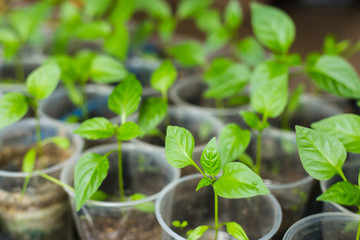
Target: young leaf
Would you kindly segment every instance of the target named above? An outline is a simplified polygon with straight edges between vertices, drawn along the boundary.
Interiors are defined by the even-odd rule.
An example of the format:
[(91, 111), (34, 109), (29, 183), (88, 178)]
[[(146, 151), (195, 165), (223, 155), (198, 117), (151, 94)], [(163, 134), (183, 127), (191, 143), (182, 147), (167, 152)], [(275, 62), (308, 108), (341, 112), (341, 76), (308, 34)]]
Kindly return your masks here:
[(246, 198), (270, 193), (260, 176), (253, 172), (252, 170), (242, 163), (236, 162), (226, 164), (223, 168), (223, 175), (215, 182), (214, 187), (215, 192), (220, 196), (226, 198)]
[(176, 13), (176, 14), (179, 19), (189, 18), (191, 17), (195, 17), (201, 12), (205, 9), (207, 9), (209, 5), (210, 5), (212, 1), (210, 0), (195, 0), (197, 1), (191, 0), (183, 0), (182, 2), (181, 0)]
[(50, 137), (43, 140), (42, 143), (43, 146), (49, 143), (53, 143), (57, 146), (63, 149), (69, 149), (70, 145), (70, 143), (69, 139), (65, 137), (55, 136), (54, 137)]
[(220, 134), (219, 143), (219, 150), (221, 158), (222, 166), (228, 163), (233, 161), (241, 155), (245, 150), (249, 144), (251, 136), (250, 135), (250, 131), (241, 129), (239, 126), (233, 123), (229, 123), (222, 130)]
[(178, 227), (178, 229), (181, 225), (180, 221), (176, 220), (177, 221), (173, 221), (172, 224), (174, 227)]
[(97, 54), (92, 51), (86, 50), (81, 50), (73, 57), (75, 72), (76, 70), (76, 75), (78, 76), (79, 80), (81, 83), (85, 83), (89, 80), (91, 73), (91, 66), (93, 61)]
[(139, 117), (138, 119), (140, 128), (146, 133), (147, 133), (154, 129), (162, 122), (165, 117), (167, 113), (167, 103), (163, 99), (157, 98), (149, 98), (142, 102), (142, 103), (139, 110)]
[(217, 57), (211, 61), (209, 68), (208, 68), (203, 77), (205, 82), (211, 85), (216, 83), (217, 81), (214, 80), (218, 79), (216, 78), (222, 75), (228, 68), (234, 64), (233, 60), (223, 57)]
[(334, 137), (314, 130), (299, 126), (295, 126), (297, 144), (301, 161), (304, 168), (312, 177), (318, 180), (328, 180), (336, 174), (342, 172), (341, 168), (346, 158), (346, 151), (344, 147), (340, 141)]
[(109, 167), (109, 162), (107, 158), (96, 153), (87, 153), (82, 155), (78, 161), (75, 167), (74, 177), (74, 181), (76, 201), (76, 209), (78, 212), (83, 205), (99, 188), (104, 179), (106, 178)]
[(196, 190), (197, 191), (201, 189), (201, 188), (209, 185), (213, 182), (208, 178), (202, 178), (198, 184)]
[(176, 19), (172, 18), (167, 18), (169, 19), (164, 19), (159, 23), (158, 28), (158, 33), (160, 38), (162, 42), (167, 43), (167, 44), (171, 42), (173, 35), (177, 25)]
[(340, 140), (348, 152), (360, 153), (360, 148), (359, 144), (360, 140), (360, 116), (353, 114), (340, 114), (342, 115), (333, 116), (319, 121), (312, 124), (311, 123), (311, 127), (321, 132), (323, 132), (333, 136)]
[(110, 121), (105, 118), (101, 117), (94, 117), (96, 118), (89, 119), (83, 122), (78, 128), (74, 130), (74, 133), (78, 134), (83, 137), (87, 139), (97, 140), (98, 139), (105, 139), (111, 137), (115, 132), (114, 126), (113, 125)]
[(22, 194), (24, 194), (28, 185), (29, 182), (35, 165), (36, 155), (36, 150), (35, 148), (31, 148), (25, 155), (22, 165), (22, 172), (27, 173), (29, 173), (28, 174), (25, 179), (22, 190)]
[(238, 240), (249, 240), (244, 230), (238, 223), (234, 222), (227, 222), (229, 223), (225, 223), (225, 224), (227, 228), (227, 232), (232, 236)]
[(151, 86), (156, 90), (162, 93), (163, 96), (167, 96), (167, 92), (176, 79), (177, 75), (177, 72), (174, 66), (170, 60), (166, 60), (152, 73), (151, 80)]
[(228, 2), (228, 3), (225, 10), (225, 26), (231, 30), (231, 31), (235, 31), (241, 25), (243, 18), (243, 14), (241, 6), (237, 0), (232, 0)]
[[(129, 34), (128, 30), (124, 24), (117, 23), (114, 27), (114, 29), (112, 33), (105, 38), (104, 46), (104, 50), (108, 53), (114, 56), (123, 61), (126, 60), (127, 54), (128, 54), (129, 44)], [(125, 68), (123, 67), (118, 70), (124, 71), (126, 72)], [(116, 63), (119, 64), (121, 63)]]
[(360, 80), (358, 75), (352, 66), (343, 58), (339, 56), (324, 55), (316, 59), (318, 60), (309, 64), (306, 70), (309, 75), (316, 85), (323, 90), (343, 97), (352, 98), (360, 98)]
[(94, 17), (103, 15), (107, 9), (108, 9), (111, 4), (112, 0), (104, 0), (100, 1), (96, 0), (87, 0), (85, 3), (85, 7), (84, 12), (88, 17), (92, 18)]
[(333, 185), (318, 197), (316, 200), (320, 201), (324, 201), (336, 203), (341, 205), (350, 206), (356, 206), (360, 205), (360, 188), (357, 186), (349, 182), (345, 182), (341, 181), (343, 182), (338, 182)]
[(251, 37), (247, 37), (236, 43), (234, 51), (238, 58), (247, 64), (251, 66), (255, 66), (261, 62), (265, 60), (265, 52), (262, 46), (257, 42), (255, 38)]
[(220, 172), (221, 168), (221, 162), (219, 152), (217, 146), (216, 139), (217, 138), (213, 137), (206, 146), (202, 152), (200, 162), (203, 168), (205, 173), (212, 176), (215, 176)]
[(269, 125), (267, 122), (265, 123), (262, 122), (259, 117), (256, 113), (244, 111), (240, 111), (240, 113), (239, 113), (242, 117), (246, 123), (250, 128), (255, 129), (260, 131), (268, 127)]
[(102, 21), (95, 21), (93, 22), (83, 23), (77, 26), (77, 27), (74, 32), (74, 35), (78, 38), (87, 40), (91, 40), (101, 38), (103, 38), (109, 35), (112, 31), (111, 26), (108, 22)]
[(135, 0), (135, 5), (136, 9), (143, 10), (151, 16), (152, 16), (158, 19), (162, 19), (171, 17), (171, 9), (167, 2), (163, 0), (154, 0), (150, 1), (146, 0)]
[(305, 89), (303, 84), (299, 84), (294, 90), (291, 95), (287, 107), (286, 112), (289, 114), (293, 114), (297, 109), (299, 105), (300, 98)]
[(179, 44), (168, 48), (168, 53), (171, 55), (181, 64), (188, 67), (194, 66), (203, 65), (205, 61), (206, 55), (204, 47), (198, 42), (194, 41), (186, 41), (184, 42)]
[(169, 164), (176, 168), (181, 168), (185, 167), (189, 165), (193, 165), (194, 163), (192, 159), (192, 155), (194, 147), (194, 139), (192, 135), (189, 131), (184, 128), (173, 126), (168, 126), (166, 135), (165, 144), (165, 152), (167, 160)]
[(121, 116), (121, 122), (125, 122), (127, 117), (134, 113), (138, 109), (141, 99), (142, 91), (142, 87), (140, 83), (134, 75), (128, 75), (122, 82), (117, 85), (109, 97), (108, 104), (109, 109)]
[(208, 9), (210, 10), (204, 10), (200, 12), (199, 13), (195, 20), (196, 20), (196, 24), (199, 29), (204, 32), (210, 34), (213, 32), (218, 31), (221, 27), (222, 29), (222, 22), (221, 24), (220, 14), (218, 10)]
[(26, 81), (26, 85), (29, 93), (36, 99), (39, 100), (44, 99), (51, 95), (57, 86), (61, 75), (61, 71), (57, 64), (53, 62), (50, 62), (39, 67), (29, 74)]
[(116, 136), (119, 140), (123, 140), (125, 141), (130, 140), (139, 136), (143, 134), (143, 132), (137, 124), (133, 122), (126, 122), (121, 125), (121, 126), (117, 128), (116, 132)]
[(5, 27), (0, 27), (0, 42), (3, 46), (4, 55), (5, 59), (9, 59), (13, 57), (17, 52), (19, 49), (21, 40), (17, 34), (16, 32), (9, 28)]
[[(155, 205), (153, 201), (149, 201), (141, 204), (135, 205), (135, 208), (143, 212), (151, 213), (155, 213)], [(136, 194), (131, 195), (131, 200), (133, 201), (142, 200), (140, 199), (145, 199), (147, 196), (143, 194), (139, 193), (134, 193)]]
[(277, 8), (254, 2), (251, 2), (251, 10), (252, 14), (251, 23), (256, 37), (262, 44), (270, 49), (275, 52), (287, 53), (289, 48), (293, 42), (295, 37), (295, 26), (293, 22), (289, 16), (281, 10)]
[(0, 117), (0, 129), (5, 127), (21, 119), (26, 114), (28, 109), (28, 105), (25, 97), (20, 93), (15, 92), (11, 92), (6, 94), (0, 99)]
[(187, 240), (196, 240), (200, 238), (209, 228), (209, 226), (202, 225), (197, 227), (191, 232), (192, 233), (188, 236)]
[(280, 115), (283, 111), (286, 106), (288, 97), (288, 90), (287, 86), (288, 76), (288, 69), (286, 66), (279, 64), (275, 62), (267, 62), (257, 66), (250, 80), (250, 89), (251, 87), (250, 99), (251, 107), (257, 112), (263, 115), (267, 114), (268, 117), (276, 117)]
[(109, 21), (113, 24), (111, 25), (115, 25), (119, 23), (121, 24), (125, 23), (131, 18), (134, 13), (135, 7), (135, 0), (119, 0), (121, 1), (116, 1), (115, 5), (112, 10), (110, 14)]
[(103, 55), (97, 55), (92, 62), (91, 69), (91, 76), (95, 82), (100, 83), (113, 83), (118, 82), (125, 78), (127, 75), (127, 71), (125, 67), (122, 63), (111, 57)]

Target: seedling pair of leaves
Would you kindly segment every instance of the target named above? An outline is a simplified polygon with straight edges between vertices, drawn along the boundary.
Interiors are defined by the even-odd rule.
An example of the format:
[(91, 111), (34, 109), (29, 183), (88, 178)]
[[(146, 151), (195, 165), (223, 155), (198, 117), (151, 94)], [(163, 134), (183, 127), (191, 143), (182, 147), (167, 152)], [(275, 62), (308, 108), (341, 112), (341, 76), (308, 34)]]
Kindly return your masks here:
[(61, 79), (70, 99), (74, 105), (81, 109), (81, 113), (80, 116), (67, 116), (68, 120), (78, 122), (88, 118), (89, 113), (86, 89), (86, 85), (90, 79), (96, 83), (105, 84), (109, 84), (119, 82), (127, 76), (127, 71), (124, 65), (119, 61), (109, 56), (97, 54), (91, 51), (85, 50), (79, 52), (73, 57), (64, 54), (54, 56), (50, 61), (54, 61), (61, 67)]
[[(360, 209), (360, 180), (354, 184), (349, 182), (343, 172), (342, 168), (346, 160), (347, 152), (359, 153), (360, 149), (358, 144), (360, 137), (360, 117), (353, 114), (342, 114), (322, 120), (311, 125), (315, 130), (299, 126), (296, 126), (297, 143), (302, 164), (307, 173), (317, 180), (324, 181), (331, 179), (335, 175), (339, 175), (342, 180), (334, 184), (317, 198), (317, 200), (331, 202), (347, 206), (355, 206)], [(360, 239), (358, 233), (356, 239)]]
[[(96, 117), (83, 122), (74, 132), (85, 138), (94, 140), (109, 138), (113, 136), (117, 137), (118, 144), (119, 188), (120, 195), (119, 200), (125, 201), (122, 172), (122, 166), (121, 145), (122, 141), (127, 141), (147, 133), (154, 129), (160, 121), (161, 122), (166, 113), (167, 106), (166, 102), (162, 99), (151, 98), (144, 101), (140, 108), (139, 119), (139, 125), (134, 122), (128, 121), (126, 119), (139, 108), (142, 92), (142, 87), (139, 81), (132, 75), (128, 75), (121, 83), (117, 85), (109, 97), (108, 102), (109, 109), (119, 115), (121, 119), (121, 125), (119, 126), (102, 117)], [(106, 178), (109, 166), (108, 155), (112, 153), (110, 152), (102, 156), (96, 153), (87, 153), (80, 158), (75, 168), (75, 187), (76, 203), (77, 211), (89, 199), (96, 193), (104, 179)], [(166, 98), (168, 89), (176, 78), (176, 71), (170, 61), (164, 61), (162, 65), (153, 73), (151, 81), (154, 88), (162, 92), (163, 98)]]
[[(22, 171), (28, 173), (24, 183), (23, 192), (24, 193), (26, 189), (35, 165), (35, 161), (38, 155), (40, 161), (43, 153), (42, 148), (47, 144), (52, 143), (64, 149), (69, 148), (69, 141), (67, 138), (59, 137), (53, 137), (42, 139), (40, 122), (38, 110), (39, 101), (45, 99), (52, 94), (59, 82), (61, 73), (59, 67), (53, 63), (48, 63), (39, 67), (28, 76), (26, 81), (27, 93), (11, 92), (4, 95), (0, 100), (0, 115), (3, 116), (0, 120), (0, 129), (12, 124), (23, 118), (31, 106), (34, 110), (36, 119), (36, 146), (29, 149), (24, 158), (22, 166)], [(44, 166), (41, 162), (38, 166)]]
[[(215, 212), (215, 226), (202, 225), (195, 228), (187, 238), (192, 240), (199, 239), (207, 230), (211, 228), (215, 230), (215, 239), (217, 239), (217, 234), (220, 227), (225, 226), (229, 234), (237, 239), (249, 239), (241, 226), (234, 222), (218, 223), (218, 216), (219, 212), (218, 207), (218, 196), (226, 198), (246, 198), (270, 193), (260, 177), (244, 164), (239, 162), (230, 162), (229, 155), (238, 155), (238, 153), (224, 144), (231, 142), (231, 138), (227, 138), (227, 141), (224, 141), (220, 149), (227, 148), (231, 153), (223, 157), (222, 153), (225, 152), (218, 149), (215, 137), (211, 139), (203, 151), (201, 157), (200, 161), (202, 169), (196, 164), (192, 157), (194, 146), (194, 139), (191, 133), (187, 130), (183, 128), (174, 126), (169, 126), (167, 130), (165, 148), (166, 157), (169, 164), (176, 168), (182, 168), (188, 166), (194, 166), (203, 176), (198, 185), (196, 191), (204, 187), (211, 185), (215, 193)], [(229, 125), (229, 128), (236, 128), (236, 125)], [(218, 175), (222, 170), (222, 174), (219, 178)], [(219, 137), (224, 137), (225, 134)]]

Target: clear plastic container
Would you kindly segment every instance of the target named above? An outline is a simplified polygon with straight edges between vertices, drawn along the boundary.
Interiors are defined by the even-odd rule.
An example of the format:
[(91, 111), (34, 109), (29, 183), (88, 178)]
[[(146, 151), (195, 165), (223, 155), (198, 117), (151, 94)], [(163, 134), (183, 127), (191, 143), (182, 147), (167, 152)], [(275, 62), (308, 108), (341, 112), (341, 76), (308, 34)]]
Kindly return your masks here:
[[(142, 200), (121, 202), (117, 201), (98, 201), (88, 200), (82, 208), (77, 212), (75, 206), (75, 197), (74, 192), (67, 190), (72, 208), (78, 231), (82, 240), (88, 240), (93, 239), (100, 240), (104, 239), (109, 240), (121, 239), (136, 240), (159, 240), (161, 236), (161, 229), (156, 220), (154, 211), (147, 212), (142, 210), (142, 207), (150, 207), (154, 210), (155, 201), (158, 197), (160, 192), (166, 185), (179, 178), (180, 172), (169, 165), (165, 158), (165, 154), (161, 152), (142, 146), (138, 146), (131, 144), (122, 144), (122, 150), (123, 168), (125, 192), (127, 196), (136, 193), (140, 193), (148, 196)], [(117, 197), (119, 193), (118, 186), (118, 165), (117, 152), (114, 152), (109, 155), (110, 166), (107, 177), (102, 184), (100, 190)], [(61, 180), (69, 185), (73, 185), (73, 173), (76, 162), (76, 160), (70, 163), (64, 170), (61, 175)], [(109, 144), (89, 149), (88, 152), (94, 152), (100, 154), (104, 154), (112, 150), (117, 150), (117, 144)]]
[[(306, 207), (307, 207), (313, 184), (313, 178), (307, 174), (302, 165), (298, 153), (296, 142), (296, 137), (295, 132), (289, 131), (285, 131), (274, 128), (269, 128), (264, 130), (262, 140), (262, 157), (261, 176), (271, 192), (277, 199), (281, 206), (283, 213), (283, 220), (280, 228), (277, 234), (277, 239), (282, 237), (285, 232), (293, 223), (302, 218), (307, 211)], [(254, 159), (256, 159), (256, 144), (257, 146), (256, 136), (254, 135), (246, 152)]]
[[(186, 240), (185, 233), (189, 230), (201, 225), (207, 225), (214, 226), (214, 194), (211, 187), (205, 187), (195, 192), (196, 186), (202, 177), (201, 173), (184, 177), (169, 185), (164, 189), (156, 203), (156, 216), (163, 230), (162, 237), (163, 240)], [(244, 199), (231, 199), (219, 198), (219, 224), (231, 221), (236, 222), (242, 226), (250, 239), (261, 239), (259, 240), (271, 239), (278, 229), (281, 223), (282, 215), (280, 206), (276, 199), (270, 194)], [(176, 220), (181, 221), (188, 221), (188, 225), (181, 234), (181, 230), (172, 226), (172, 222)], [(218, 240), (231, 240), (235, 239), (229, 235), (224, 228), (221, 228), (218, 235)], [(199, 239), (214, 240), (214, 232), (209, 230)]]
[[(160, 124), (159, 129), (166, 135), (166, 129), (168, 125), (183, 127), (190, 131), (193, 135), (195, 140), (195, 145), (193, 153), (193, 159), (200, 164), (200, 160), (201, 154), (207, 143), (214, 137), (218, 137), (223, 127), (223, 123), (215, 117), (209, 115), (199, 116), (199, 113), (189, 109), (185, 109), (174, 107), (168, 107), (168, 114), (164, 121)], [(139, 144), (141, 146), (146, 146), (150, 147), (155, 148), (161, 151), (165, 151), (165, 146), (164, 140), (157, 137), (150, 136), (152, 137), (145, 137), (142, 139), (136, 139), (132, 140), (135, 144)], [(182, 169), (182, 175), (187, 175), (193, 173), (197, 173), (196, 169), (191, 166)]]
[(360, 220), (359, 216), (350, 215), (345, 213), (322, 213), (318, 214), (312, 215), (302, 219), (297, 222), (290, 227), (285, 234), (283, 240), (352, 240), (356, 239), (357, 229)]
[[(24, 195), (20, 194), (27, 174), (19, 171), (20, 165), (25, 153), (30, 146), (33, 147), (35, 143), (35, 119), (27, 119), (2, 129), (0, 132), (0, 226), (3, 231), (14, 239), (23, 240), (54, 240), (73, 239), (73, 225), (70, 208), (68, 202), (66, 193), (58, 186), (44, 179), (36, 172), (33, 173), (27, 189)], [(62, 168), (70, 161), (79, 158), (81, 152), (83, 147), (83, 140), (62, 125), (45, 119), (41, 119), (41, 129), (43, 138), (54, 136), (61, 136), (70, 139), (70, 149), (57, 155), (54, 148), (48, 149), (44, 148), (44, 155), (54, 160), (54, 163), (42, 171), (50, 175), (59, 179)]]

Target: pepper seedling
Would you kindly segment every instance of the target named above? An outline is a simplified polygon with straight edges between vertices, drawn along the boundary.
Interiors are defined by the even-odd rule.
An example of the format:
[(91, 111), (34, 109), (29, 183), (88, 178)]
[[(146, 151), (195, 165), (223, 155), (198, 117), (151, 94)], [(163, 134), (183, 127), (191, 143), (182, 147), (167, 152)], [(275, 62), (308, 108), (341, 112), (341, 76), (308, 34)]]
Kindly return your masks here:
[[(48, 63), (39, 67), (28, 76), (26, 80), (27, 93), (24, 94), (19, 92), (9, 92), (2, 97), (0, 101), (0, 115), (3, 116), (0, 120), (0, 129), (18, 121), (24, 117), (27, 112), (29, 107), (33, 108), (35, 115), (36, 123), (35, 127), (36, 137), (36, 145), (28, 150), (28, 151), (25, 155), (22, 166), (22, 171), (28, 173), (24, 183), (23, 192), (24, 193), (26, 189), (35, 165), (35, 161), (38, 155), (41, 162), (43, 152), (42, 149), (46, 144), (53, 143), (66, 150), (70, 144), (68, 139), (61, 137), (53, 137), (42, 139), (41, 132), (41, 127), (38, 108), (39, 104), (39, 101), (45, 99), (50, 96), (55, 89), (59, 82), (61, 73), (59, 67), (54, 63)], [(44, 173), (41, 173), (41, 176), (48, 176)], [(45, 165), (40, 162), (40, 166)]]
[[(346, 159), (347, 151), (352, 152), (360, 152), (358, 141), (360, 137), (359, 129), (360, 125), (360, 117), (353, 114), (343, 114), (325, 119), (313, 124), (312, 127), (319, 130), (315, 130), (299, 126), (296, 126), (296, 135), (300, 158), (303, 166), (307, 173), (317, 180), (323, 181), (331, 179), (334, 175), (339, 175), (342, 180), (334, 184), (319, 196), (318, 195), (317, 200), (335, 203), (347, 206), (356, 206), (360, 211), (360, 174), (358, 182), (354, 184), (349, 182), (342, 169)], [(356, 240), (360, 240), (360, 221), (357, 232)]]
[[(200, 161), (202, 169), (198, 166), (192, 158), (192, 154), (194, 147), (194, 139), (191, 133), (184, 128), (173, 126), (168, 126), (166, 135), (165, 150), (166, 157), (169, 164), (176, 168), (182, 168), (188, 166), (194, 166), (203, 176), (198, 185), (196, 191), (207, 186), (211, 186), (214, 191), (214, 202), (215, 226), (210, 226), (204, 225), (196, 227), (189, 235), (187, 239), (194, 240), (198, 239), (210, 228), (215, 230), (215, 234), (214, 239), (217, 240), (219, 228), (225, 225), (229, 234), (239, 240), (248, 239), (247, 235), (243, 229), (238, 223), (234, 222), (219, 223), (219, 217), (218, 200), (219, 196), (226, 198), (247, 198), (259, 195), (268, 194), (269, 191), (260, 177), (244, 164), (239, 162), (225, 162), (224, 159), (218, 149), (215, 136), (209, 141), (202, 153)], [(221, 177), (217, 175), (222, 171)]]

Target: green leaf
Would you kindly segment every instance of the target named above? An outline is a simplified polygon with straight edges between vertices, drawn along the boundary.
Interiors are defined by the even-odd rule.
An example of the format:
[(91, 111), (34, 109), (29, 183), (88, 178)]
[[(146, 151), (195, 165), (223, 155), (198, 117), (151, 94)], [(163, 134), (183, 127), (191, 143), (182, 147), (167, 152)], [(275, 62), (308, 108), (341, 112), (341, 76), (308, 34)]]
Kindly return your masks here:
[(213, 137), (206, 146), (202, 152), (200, 162), (203, 168), (205, 173), (212, 176), (215, 176), (220, 172), (221, 168), (221, 164), (220, 155), (217, 146), (216, 139), (217, 138)]
[(181, 168), (185, 167), (189, 165), (193, 165), (194, 163), (192, 159), (192, 155), (194, 148), (194, 139), (192, 135), (189, 131), (184, 128), (173, 126), (168, 126), (166, 135), (165, 144), (165, 152), (167, 160), (169, 164), (176, 168)]
[(257, 66), (250, 80), (250, 99), (251, 107), (257, 112), (263, 115), (267, 115), (269, 117), (276, 117), (280, 115), (283, 111), (286, 106), (288, 98), (288, 68), (284, 65), (279, 64), (275, 62), (267, 62)]
[(173, 221), (172, 224), (174, 227), (178, 227), (178, 229), (181, 225), (180, 221), (176, 220), (177, 221)]
[(92, 51), (86, 50), (81, 50), (77, 52), (73, 59), (75, 65), (74, 65), (76, 72), (77, 75), (81, 83), (85, 83), (89, 80), (91, 73), (91, 66), (94, 59), (96, 55), (97, 54)]
[(167, 18), (169, 19), (164, 19), (159, 23), (158, 27), (158, 31), (160, 39), (165, 43), (169, 43), (171, 41), (177, 25), (176, 19), (172, 18)]
[(326, 133), (335, 137), (340, 140), (348, 152), (360, 153), (360, 148), (359, 144), (360, 140), (360, 116), (353, 114), (340, 114), (342, 115), (333, 116), (314, 123), (310, 126), (319, 131)]
[(360, 80), (358, 75), (354, 69), (347, 60), (339, 56), (324, 55), (319, 57), (316, 62), (312, 62), (312, 65), (307, 66), (307, 72), (316, 85), (323, 90), (343, 97), (352, 98), (360, 98)]
[(130, 140), (139, 136), (143, 134), (143, 132), (137, 124), (133, 122), (125, 122), (117, 129), (116, 133), (116, 137), (120, 140), (126, 140), (124, 141)]
[(229, 223), (225, 223), (225, 224), (227, 228), (227, 232), (232, 236), (238, 240), (247, 240), (249, 239), (246, 234), (244, 230), (238, 223), (234, 222), (227, 222)]
[(297, 144), (301, 161), (304, 168), (310, 176), (318, 180), (328, 180), (336, 174), (342, 172), (341, 168), (345, 162), (346, 156), (346, 151), (344, 147), (340, 141), (334, 137), (314, 130), (299, 126), (295, 126), (296, 134)]
[(222, 29), (222, 24), (220, 18), (220, 14), (218, 10), (214, 10), (213, 9), (209, 10), (205, 10), (199, 13), (195, 20), (196, 20), (196, 24), (198, 28), (204, 32), (209, 34), (215, 31), (218, 31), (221, 27)]
[[(108, 35), (105, 39), (104, 45), (104, 49), (107, 53), (117, 57), (119, 59), (123, 61), (126, 59), (128, 53), (129, 45), (129, 34), (128, 29), (124, 26), (126, 25), (120, 24), (119, 23), (114, 26), (114, 29), (112, 33)], [(118, 70), (125, 71), (126, 71), (124, 67), (123, 66)], [(121, 63), (116, 63), (119, 64)]]
[(108, 194), (100, 190), (97, 190), (90, 198), (91, 200), (98, 201), (105, 201), (109, 196)]
[(253, 112), (241, 111), (240, 110), (240, 114), (246, 123), (250, 128), (255, 129), (260, 131), (268, 127), (270, 125), (266, 122), (262, 122), (257, 114)]
[(171, 17), (172, 13), (171, 14), (171, 9), (167, 2), (162, 0), (154, 0), (150, 1), (146, 0), (135, 0), (135, 5), (136, 9), (140, 9), (144, 11), (149, 14), (149, 15), (159, 19), (162, 19)]
[(5, 27), (0, 27), (0, 42), (3, 46), (5, 60), (6, 59), (12, 58), (18, 51), (20, 46), (20, 39), (16, 32), (9, 28)]
[(74, 174), (74, 182), (76, 201), (76, 209), (78, 212), (83, 205), (99, 188), (104, 179), (106, 178), (109, 167), (109, 162), (107, 158), (96, 153), (87, 153), (82, 155), (76, 164)]
[(230, 1), (229, 1), (225, 9), (225, 26), (231, 30), (234, 31), (240, 26), (243, 20), (243, 14), (241, 6), (238, 0), (232, 0)]
[(262, 46), (258, 43), (256, 39), (252, 37), (247, 37), (236, 43), (234, 50), (237, 57), (245, 63), (251, 66), (255, 66), (265, 60), (265, 51)]
[(215, 192), (220, 196), (226, 198), (246, 198), (270, 193), (260, 176), (255, 173), (243, 163), (235, 162), (226, 164), (223, 168), (223, 175), (215, 182), (214, 187)]
[(27, 188), (29, 182), (35, 165), (36, 155), (37, 154), (35, 148), (31, 148), (30, 150), (26, 152), (22, 165), (22, 172), (27, 173), (29, 173), (28, 174), (25, 179), (22, 190), (22, 194), (24, 194)]
[(120, 1), (116, 1), (115, 5), (112, 10), (110, 14), (109, 20), (112, 24), (113, 25), (121, 24), (125, 23), (131, 18), (134, 13), (135, 7), (135, 0), (118, 0)]
[(208, 178), (202, 178), (198, 184), (196, 190), (197, 191), (201, 189), (201, 188), (212, 184), (212, 181)]
[(167, 103), (163, 99), (157, 98), (149, 98), (145, 100), (144, 100), (141, 105), (139, 111), (139, 117), (138, 119), (140, 128), (146, 133), (150, 132), (154, 129), (162, 122), (165, 117), (167, 113)]
[(169, 47), (168, 50), (169, 54), (171, 55), (181, 64), (188, 67), (194, 66), (203, 65), (205, 61), (206, 55), (204, 47), (199, 42), (193, 41), (185, 41), (177, 45)]
[(83, 137), (87, 139), (97, 140), (98, 139), (105, 139), (111, 137), (115, 132), (114, 126), (113, 125), (110, 121), (105, 118), (101, 117), (94, 117), (96, 118), (89, 119), (83, 122), (79, 127), (74, 130), (74, 133), (78, 134)]
[(341, 181), (343, 182), (338, 182), (333, 185), (318, 197), (317, 198), (316, 200), (321, 201), (323, 201), (335, 203), (342, 205), (349, 206), (356, 206), (360, 205), (360, 188), (357, 186), (349, 182), (345, 182)]
[(277, 8), (254, 2), (252, 2), (250, 6), (251, 6), (252, 17), (251, 20), (252, 27), (256, 37), (262, 44), (270, 49), (275, 52), (286, 53), (288, 52), (288, 50), (293, 42), (295, 37), (295, 26), (292, 20), (286, 13), (281, 10)]
[(99, 38), (103, 38), (109, 35), (112, 31), (111, 27), (109, 23), (104, 21), (96, 21), (92, 22), (80, 24), (75, 30), (74, 35), (75, 36), (80, 39), (89, 40), (97, 39)]
[(84, 13), (91, 18), (98, 16), (100, 16), (104, 14), (111, 4), (112, 2), (112, 0), (104, 0), (100, 1), (96, 0), (86, 0), (85, 3)]
[[(155, 213), (155, 205), (153, 201), (149, 201), (144, 203), (135, 205), (135, 208), (143, 212), (151, 213)], [(147, 198), (147, 196), (143, 194), (139, 193), (134, 193), (136, 194), (131, 195), (131, 200), (134, 201), (141, 200)]]
[(199, 226), (194, 229), (188, 237), (187, 240), (196, 240), (200, 238), (209, 228), (209, 226), (201, 225), (203, 226)]
[(153, 34), (155, 26), (154, 27), (154, 22), (153, 22), (150, 20), (143, 20), (145, 21), (141, 21), (136, 27), (132, 37), (132, 44), (135, 46), (139, 46), (140, 48), (142, 44), (143, 44), (150, 38), (151, 34)]
[(109, 97), (108, 104), (109, 109), (121, 116), (121, 122), (125, 122), (127, 117), (134, 113), (138, 109), (141, 99), (142, 91), (142, 87), (140, 83), (134, 75), (128, 75), (122, 82), (117, 85)]
[(211, 61), (210, 65), (206, 71), (203, 77), (204, 77), (204, 81), (210, 85), (214, 83), (215, 85), (217, 77), (223, 75), (223, 74), (228, 68), (234, 64), (234, 61), (228, 58), (222, 57), (217, 57)]
[(113, 83), (118, 82), (124, 79), (127, 75), (127, 71), (124, 65), (119, 61), (109, 56), (103, 55), (97, 55), (93, 60), (91, 66), (91, 76), (95, 82), (100, 83)]
[(222, 130), (220, 134), (219, 143), (219, 149), (222, 165), (223, 166), (228, 163), (233, 161), (241, 155), (245, 150), (249, 144), (251, 138), (249, 130), (244, 130), (234, 123), (230, 123), (225, 126)]
[(250, 70), (245, 65), (239, 64), (233, 64), (225, 69), (222, 74), (218, 75), (213, 78), (207, 78), (207, 81), (211, 83), (209, 87), (204, 93), (204, 97), (209, 98), (218, 98), (222, 99), (236, 95), (241, 91), (248, 82), (250, 78)]
[(42, 143), (43, 146), (49, 143), (53, 143), (59, 147), (66, 150), (67, 149), (69, 149), (70, 145), (70, 140), (67, 138), (66, 137), (54, 136), (55, 137), (50, 137), (43, 140)]
[(29, 74), (26, 80), (26, 84), (28, 91), (32, 96), (38, 100), (44, 99), (51, 95), (57, 86), (61, 75), (61, 71), (57, 64), (53, 63), (49, 63), (43, 65), (39, 67)]
[(191, 0), (182, 0), (184, 1), (180, 1), (180, 3), (177, 9), (177, 10), (176, 14), (179, 19), (194, 17), (198, 16), (199, 13), (208, 8), (208, 6), (213, 2), (210, 0), (195, 0), (197, 1)]
[(151, 78), (151, 86), (156, 90), (161, 92), (163, 96), (167, 96), (167, 92), (168, 90), (172, 85), (176, 79), (177, 75), (177, 73), (176, 69), (170, 60), (166, 60), (162, 62), (162, 64), (152, 73)]
[(78, 76), (77, 73), (75, 66), (75, 62), (70, 56), (63, 54), (65, 55), (56, 55), (52, 58), (47, 61), (51, 62), (49, 61), (55, 61), (61, 71), (61, 80), (65, 82), (65, 84), (67, 84), (71, 82), (75, 82)]
[(0, 117), (0, 129), (5, 127), (19, 120), (23, 117), (24, 117), (27, 112), (28, 108), (28, 105), (25, 97), (20, 93), (15, 92), (11, 92), (2, 96), (0, 100)]
[(286, 109), (287, 113), (291, 115), (292, 114), (296, 111), (298, 107), (300, 102), (300, 98), (305, 89), (303, 84), (299, 84), (294, 90), (291, 95)]
[(217, 54), (215, 52), (223, 47), (227, 44), (231, 37), (231, 34), (226, 28), (222, 27), (214, 31), (210, 32), (207, 37), (206, 40), (206, 45), (205, 45), (207, 53), (213, 53)]

